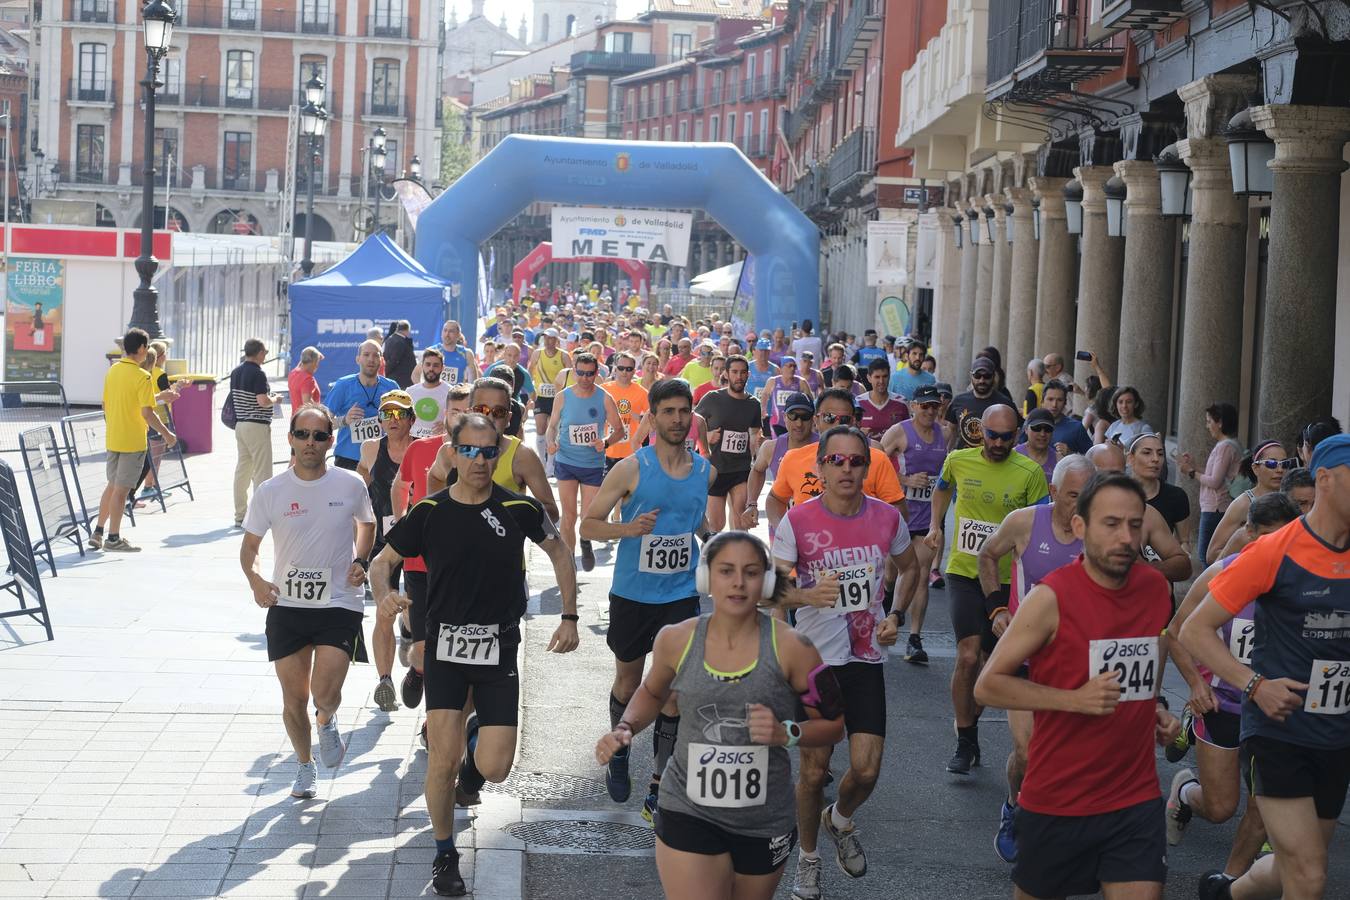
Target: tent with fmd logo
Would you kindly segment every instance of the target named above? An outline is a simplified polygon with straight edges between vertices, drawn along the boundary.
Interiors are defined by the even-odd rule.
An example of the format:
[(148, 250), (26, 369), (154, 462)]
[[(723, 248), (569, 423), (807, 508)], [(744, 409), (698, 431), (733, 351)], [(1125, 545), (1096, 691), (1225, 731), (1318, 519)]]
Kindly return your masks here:
[(356, 372), (356, 354), (370, 327), (379, 327), (386, 335), (392, 322), (405, 318), (411, 323), (413, 344), (418, 350), (439, 342), (441, 327), (447, 316), (452, 289), (449, 283), (428, 271), (381, 232), (363, 242), (350, 255), (321, 274), (289, 285), (291, 367), (298, 364), (302, 349), (314, 345), (324, 356), (314, 376), (323, 392), (340, 376)]

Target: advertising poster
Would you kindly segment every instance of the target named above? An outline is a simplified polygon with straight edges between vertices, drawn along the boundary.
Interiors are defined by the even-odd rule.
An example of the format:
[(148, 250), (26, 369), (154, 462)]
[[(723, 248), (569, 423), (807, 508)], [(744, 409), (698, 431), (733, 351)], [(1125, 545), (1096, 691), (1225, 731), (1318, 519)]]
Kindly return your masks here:
[(5, 306), (5, 363), (4, 380), (9, 381), (59, 381), (61, 376), (62, 312), (66, 270), (64, 260), (10, 257), (5, 275), (7, 294)]
[(901, 298), (894, 296), (887, 296), (880, 302), (878, 313), (882, 326), (884, 334), (899, 336), (909, 333), (909, 308)]
[(552, 210), (552, 244), (555, 252), (568, 258), (597, 257), (636, 259), (647, 263), (658, 262), (676, 266), (687, 266), (692, 220), (692, 213), (647, 210), (586, 208), (555, 206)]

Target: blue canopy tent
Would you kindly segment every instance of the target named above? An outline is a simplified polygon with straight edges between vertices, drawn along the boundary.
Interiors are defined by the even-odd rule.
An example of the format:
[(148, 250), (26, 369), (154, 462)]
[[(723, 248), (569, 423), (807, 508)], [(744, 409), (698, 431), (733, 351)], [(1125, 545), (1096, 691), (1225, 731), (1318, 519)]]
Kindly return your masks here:
[(333, 380), (356, 371), (354, 360), (368, 330), (376, 325), (386, 332), (392, 320), (407, 319), (411, 324), (414, 347), (423, 348), (439, 341), (440, 329), (446, 318), (451, 295), (449, 283), (432, 274), (385, 235), (379, 232), (366, 240), (346, 258), (320, 275), (291, 284), (288, 293), (290, 304), (291, 366), (296, 365), (305, 346), (316, 346), (325, 356), (314, 376), (324, 393)]

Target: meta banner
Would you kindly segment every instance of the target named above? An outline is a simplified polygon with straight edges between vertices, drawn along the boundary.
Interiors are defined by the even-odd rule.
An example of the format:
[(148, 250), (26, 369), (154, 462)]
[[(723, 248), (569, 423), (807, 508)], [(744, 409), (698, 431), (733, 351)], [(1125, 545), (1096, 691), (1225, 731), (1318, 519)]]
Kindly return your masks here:
[(629, 210), (555, 206), (552, 210), (552, 243), (555, 254), (561, 258), (602, 257), (639, 260), (646, 263), (663, 263), (681, 267), (687, 265), (692, 221), (692, 213), (652, 210)]

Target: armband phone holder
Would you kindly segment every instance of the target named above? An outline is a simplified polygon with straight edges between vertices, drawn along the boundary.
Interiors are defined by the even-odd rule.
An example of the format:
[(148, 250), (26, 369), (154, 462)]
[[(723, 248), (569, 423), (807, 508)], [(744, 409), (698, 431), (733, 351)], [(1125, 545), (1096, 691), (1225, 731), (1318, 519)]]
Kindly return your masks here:
[(828, 664), (822, 663), (808, 674), (808, 690), (800, 696), (803, 705), (817, 710), (823, 718), (833, 719), (844, 713), (844, 706), (841, 689), (833, 671)]

